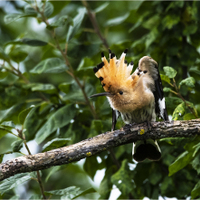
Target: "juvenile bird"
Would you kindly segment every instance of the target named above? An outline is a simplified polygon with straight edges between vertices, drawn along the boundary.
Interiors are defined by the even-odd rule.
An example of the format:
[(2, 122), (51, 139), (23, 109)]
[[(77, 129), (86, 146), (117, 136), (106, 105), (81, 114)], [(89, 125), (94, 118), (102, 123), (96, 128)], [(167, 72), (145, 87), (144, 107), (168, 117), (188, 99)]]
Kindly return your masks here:
[[(125, 57), (127, 53), (127, 48), (122, 54), (118, 60), (115, 55), (115, 54), (110, 51), (109, 57), (111, 58), (109, 63), (106, 58), (102, 52), (102, 62), (94, 68), (95, 75), (100, 80), (105, 92), (93, 95), (90, 97), (106, 96), (113, 111), (112, 128), (114, 131), (117, 120), (119, 114), (121, 115), (122, 119), (126, 124), (147, 122), (149, 129), (152, 121), (156, 121), (156, 115), (163, 118), (164, 120), (168, 120), (168, 116), (165, 107), (165, 99), (163, 93), (162, 85), (158, 68), (157, 62), (150, 57), (146, 56), (142, 57), (139, 61), (138, 67), (133, 74), (132, 72), (133, 66), (133, 61), (128, 66)], [(133, 158), (139, 162), (144, 160), (147, 158), (151, 160), (159, 160), (161, 157), (161, 152), (157, 142), (152, 139), (145, 140), (140, 140), (136, 141), (133, 145)]]

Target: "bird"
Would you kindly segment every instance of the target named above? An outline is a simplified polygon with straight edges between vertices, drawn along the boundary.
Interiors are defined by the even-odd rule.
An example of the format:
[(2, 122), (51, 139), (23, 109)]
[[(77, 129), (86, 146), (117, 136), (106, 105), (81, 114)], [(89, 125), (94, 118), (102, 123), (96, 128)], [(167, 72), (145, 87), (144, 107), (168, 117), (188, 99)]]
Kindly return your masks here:
[[(148, 56), (144, 56), (138, 61), (138, 66), (133, 73), (133, 60), (128, 64), (125, 59), (128, 49), (125, 49), (118, 60), (116, 56), (110, 49), (109, 52), (109, 62), (102, 51), (101, 58), (102, 62), (93, 68), (95, 75), (100, 81), (105, 92), (100, 93), (92, 95), (91, 98), (96, 97), (102, 96), (106, 96), (110, 105), (112, 109), (112, 130), (114, 130), (117, 120), (120, 115), (125, 124), (130, 124), (134, 123), (137, 124), (141, 123), (146, 122), (148, 126), (148, 129), (151, 129), (151, 122), (156, 121), (156, 116), (161, 117), (163, 120), (168, 121), (168, 116), (166, 108), (165, 101), (162, 84), (158, 67), (158, 63), (152, 58)], [(161, 156), (161, 151), (156, 140), (150, 139), (143, 140), (138, 140), (133, 143), (133, 152), (132, 150), (133, 159), (137, 161), (137, 162), (141, 162), (147, 159), (154, 161), (160, 160)]]

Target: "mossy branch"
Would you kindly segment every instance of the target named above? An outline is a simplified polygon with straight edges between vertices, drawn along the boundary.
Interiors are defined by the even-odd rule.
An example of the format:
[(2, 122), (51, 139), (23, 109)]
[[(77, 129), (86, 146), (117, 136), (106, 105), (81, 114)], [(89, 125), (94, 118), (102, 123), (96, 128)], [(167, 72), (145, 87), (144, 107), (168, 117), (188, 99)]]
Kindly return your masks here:
[[(3, 180), (16, 174), (40, 170), (52, 167), (53, 166), (66, 164), (77, 161), (81, 159), (95, 155), (101, 152), (117, 146), (123, 145), (141, 139), (146, 139), (150, 138), (155, 139), (159, 139), (173, 137), (192, 137), (196, 135), (200, 134), (200, 119), (193, 119), (195, 120), (184, 121), (162, 122), (152, 122), (152, 129), (148, 130), (146, 123), (134, 125), (127, 125), (119, 130), (103, 133), (92, 138), (87, 139), (72, 145), (33, 155), (22, 156), (11, 160), (9, 160), (4, 163), (0, 164), (0, 180)], [(146, 133), (142, 135), (139, 134), (141, 129), (146, 130)], [(131, 157), (131, 151), (130, 154)]]

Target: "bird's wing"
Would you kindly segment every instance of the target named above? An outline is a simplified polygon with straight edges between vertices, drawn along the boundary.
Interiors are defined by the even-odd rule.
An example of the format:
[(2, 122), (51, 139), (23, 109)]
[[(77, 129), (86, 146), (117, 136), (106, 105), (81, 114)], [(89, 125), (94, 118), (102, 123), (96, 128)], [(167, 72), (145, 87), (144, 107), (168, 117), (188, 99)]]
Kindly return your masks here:
[(157, 115), (161, 117), (166, 121), (169, 121), (168, 116), (166, 108), (164, 95), (163, 90), (163, 88), (160, 76), (159, 70), (157, 67), (158, 73), (158, 75), (156, 80), (154, 80), (155, 86), (155, 91), (153, 92), (155, 100), (155, 111)]
[(146, 56), (145, 56), (140, 59), (138, 67), (137, 72), (141, 74), (142, 73), (146, 74), (146, 72), (148, 77), (149, 75), (150, 79), (152, 79), (154, 83), (154, 87), (152, 87), (152, 91), (154, 95), (155, 101), (155, 112), (158, 116), (167, 121), (168, 121), (168, 116), (165, 104), (165, 100), (164, 96), (162, 83), (161, 80), (157, 62), (150, 57)]

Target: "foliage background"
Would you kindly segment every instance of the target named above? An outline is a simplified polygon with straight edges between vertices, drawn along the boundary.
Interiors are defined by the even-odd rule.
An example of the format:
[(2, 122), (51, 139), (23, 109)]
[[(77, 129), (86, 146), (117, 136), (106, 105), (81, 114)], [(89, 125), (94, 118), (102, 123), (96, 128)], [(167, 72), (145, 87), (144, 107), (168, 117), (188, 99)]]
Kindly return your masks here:
[[(167, 110), (173, 120), (186, 120), (197, 118), (200, 113), (200, 76), (200, 55), (200, 30), (199, 26), (200, 14), (200, 1), (116, 1), (81, 1), (0, 1), (0, 93), (0, 144), (1, 161), (5, 161), (11, 154), (16, 157), (25, 154), (44, 151), (75, 143), (85, 139), (110, 130), (111, 126), (111, 110), (105, 98), (99, 98), (91, 101), (88, 97), (92, 94), (102, 91), (102, 87), (94, 75), (92, 68), (101, 62), (100, 54), (103, 50), (107, 57), (108, 47), (119, 56), (126, 48), (130, 49), (126, 58), (129, 63), (132, 59), (136, 67), (140, 58), (145, 55), (149, 55), (158, 61), (166, 98)], [(131, 144), (118, 147), (109, 152), (103, 152), (97, 156), (85, 159), (82, 166), (75, 164), (54, 167), (37, 173), (28, 173), (17, 175), (1, 182), (0, 187), (1, 199), (16, 199), (23, 198), (38, 199), (51, 196), (52, 199), (59, 198), (93, 198), (108, 199), (113, 188), (117, 187), (120, 192), (119, 200), (129, 198), (140, 199), (145, 197), (157, 199), (158, 197), (195, 198), (200, 197), (199, 165), (200, 161), (200, 137), (190, 138), (180, 138), (175, 139), (169, 138), (159, 141), (162, 152), (162, 159), (158, 162), (146, 161), (142, 163), (135, 163), (131, 156)], [(99, 187), (91, 183), (97, 171), (102, 169), (106, 171)], [(122, 121), (118, 121), (117, 129), (123, 125)], [(38, 182), (41, 177), (43, 188)]]

